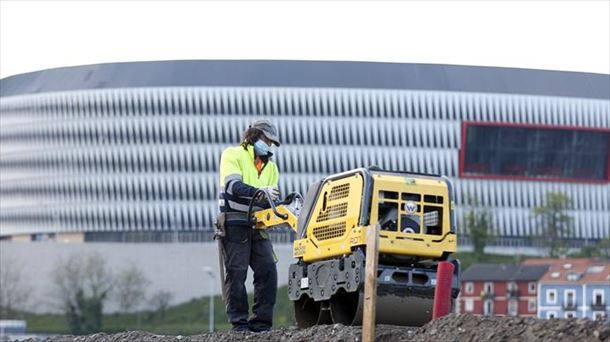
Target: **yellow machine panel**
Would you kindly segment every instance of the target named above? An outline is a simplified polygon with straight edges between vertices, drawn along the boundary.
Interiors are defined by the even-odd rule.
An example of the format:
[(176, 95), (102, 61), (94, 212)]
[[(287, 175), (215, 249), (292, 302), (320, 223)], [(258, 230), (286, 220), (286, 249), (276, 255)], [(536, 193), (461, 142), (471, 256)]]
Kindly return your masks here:
[(308, 242), (317, 247), (313, 248), (306, 248), (304, 255), (304, 260), (316, 260), (351, 252), (351, 245), (348, 238), (350, 231), (357, 226), (359, 220), (363, 187), (363, 179), (359, 173), (352, 176), (325, 183), (320, 191), (307, 227)]
[(455, 234), (451, 234), (451, 212), (452, 208), (447, 181), (441, 178), (378, 174), (373, 174), (374, 183), (371, 207), (371, 224), (376, 223), (381, 224), (380, 243), (380, 253), (384, 253), (396, 255), (407, 255), (432, 258), (439, 258), (445, 253), (452, 253), (456, 251), (457, 241)]
[[(456, 252), (457, 242), (456, 235), (451, 233), (451, 215), (452, 205), (449, 195), (449, 188), (446, 180), (440, 177), (424, 176), (422, 177), (384, 172), (380, 173), (372, 172), (372, 194), (363, 194), (364, 188), (362, 176), (357, 173), (352, 176), (326, 182), (320, 192), (307, 227), (307, 238), (294, 241), (294, 256), (307, 262), (325, 259), (349, 254), (353, 247), (365, 245), (366, 225), (378, 223), (381, 225), (380, 242), (380, 253), (425, 258), (441, 258), (444, 254)], [(364, 201), (369, 201), (368, 224), (359, 226), (360, 212)]]

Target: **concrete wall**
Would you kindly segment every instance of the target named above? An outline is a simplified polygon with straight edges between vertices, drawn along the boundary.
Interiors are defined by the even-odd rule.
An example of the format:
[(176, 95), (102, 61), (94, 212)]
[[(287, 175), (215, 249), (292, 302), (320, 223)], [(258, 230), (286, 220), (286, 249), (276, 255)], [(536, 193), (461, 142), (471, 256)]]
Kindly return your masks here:
[[(0, 267), (5, 267), (8, 262), (16, 263), (23, 271), (22, 276), (26, 285), (32, 289), (27, 303), (28, 309), (37, 312), (52, 312), (57, 311), (50, 291), (53, 284), (51, 276), (55, 266), (59, 261), (71, 257), (84, 257), (93, 253), (99, 253), (107, 262), (114, 273), (131, 264), (141, 269), (151, 283), (147, 289), (147, 296), (161, 290), (171, 291), (173, 295), (172, 304), (188, 301), (192, 298), (206, 296), (210, 294), (210, 283), (215, 294), (220, 294), (219, 280), (217, 278), (210, 282), (209, 276), (203, 271), (203, 267), (211, 267), (216, 276), (218, 272), (218, 260), (217, 245), (213, 243), (173, 243), (155, 244), (139, 243), (135, 244), (125, 243), (69, 243), (47, 242), (1, 242), (0, 247)], [(295, 261), (292, 257), (292, 244), (277, 244), (274, 248), (279, 260), (277, 265), (279, 286), (287, 283), (289, 265)], [(119, 305), (109, 300), (104, 310), (110, 312), (116, 310)], [(252, 291), (252, 273), (250, 269), (247, 282), (248, 291)]]

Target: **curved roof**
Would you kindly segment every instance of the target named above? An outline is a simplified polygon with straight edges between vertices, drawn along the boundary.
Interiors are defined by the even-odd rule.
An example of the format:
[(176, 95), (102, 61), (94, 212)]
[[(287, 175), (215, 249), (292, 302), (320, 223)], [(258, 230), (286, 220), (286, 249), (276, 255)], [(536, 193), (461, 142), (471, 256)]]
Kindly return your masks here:
[(259, 60), (187, 60), (183, 61), (167, 61), (111, 63), (49, 69), (7, 77), (1, 80), (0, 96), (7, 96), (58, 91), (134, 87), (191, 86), (273, 87), (330, 87), (426, 90), (499, 93), (610, 99), (610, 75), (598, 74), (509, 68), (424, 64), (379, 63), (369, 62), (290, 61)]

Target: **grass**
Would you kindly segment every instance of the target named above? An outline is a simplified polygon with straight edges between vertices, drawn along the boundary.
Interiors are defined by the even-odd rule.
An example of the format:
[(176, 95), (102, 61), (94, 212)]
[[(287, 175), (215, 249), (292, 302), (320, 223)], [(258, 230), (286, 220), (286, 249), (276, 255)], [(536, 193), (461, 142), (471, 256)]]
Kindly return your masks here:
[[(163, 316), (157, 312), (146, 311), (139, 314), (108, 314), (103, 317), (102, 332), (113, 333), (129, 330), (142, 330), (157, 334), (174, 335), (182, 335), (186, 336), (204, 333), (209, 331), (208, 317), (209, 313), (209, 297), (196, 299), (168, 308)], [(64, 316), (60, 314), (39, 314), (23, 313), (20, 318), (26, 319), (29, 333), (60, 334), (69, 334), (70, 332)], [(274, 326), (281, 327), (294, 325), (293, 303), (288, 300), (287, 287), (283, 286), (278, 289), (277, 300), (274, 315)], [(518, 256), (488, 255), (478, 258), (471, 252), (455, 253), (456, 258), (460, 260), (463, 271), (476, 262), (516, 264), (523, 260)], [(215, 318), (214, 316), (216, 330), (226, 330), (231, 329), (224, 311), (224, 304), (220, 296), (216, 296), (214, 300)], [(252, 295), (249, 293), (249, 301), (252, 305)]]
[[(209, 331), (209, 297), (196, 299), (168, 308), (163, 316), (159, 312), (144, 311), (139, 314), (104, 314), (101, 331), (107, 333), (114, 333), (129, 330), (142, 330), (157, 334), (178, 335), (192, 335), (204, 333)], [(41, 314), (23, 313), (20, 318), (26, 320), (28, 333), (53, 334), (66, 334), (70, 333), (65, 317), (61, 314)], [(280, 327), (294, 325), (293, 304), (288, 300), (287, 287), (283, 286), (278, 289), (277, 301), (274, 314), (274, 326)], [(231, 328), (224, 311), (224, 304), (220, 296), (215, 296), (214, 301), (214, 318), (216, 330), (227, 330)], [(249, 293), (249, 302), (252, 303), (252, 297)]]

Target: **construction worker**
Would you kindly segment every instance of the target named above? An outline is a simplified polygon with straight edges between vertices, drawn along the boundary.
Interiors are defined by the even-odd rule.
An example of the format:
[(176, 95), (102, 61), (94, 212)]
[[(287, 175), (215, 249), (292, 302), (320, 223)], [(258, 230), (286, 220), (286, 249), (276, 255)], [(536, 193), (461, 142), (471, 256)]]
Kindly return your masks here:
[[(277, 259), (266, 231), (252, 229), (247, 217), (248, 206), (257, 189), (266, 189), (273, 201), (279, 199), (278, 182), (279, 173), (276, 165), (271, 159), (273, 145), (280, 146), (277, 128), (268, 120), (256, 120), (244, 131), (240, 146), (226, 148), (221, 156), (220, 167), (220, 189), (219, 198), (220, 212), (217, 225), (220, 231), (219, 247), (221, 255), (221, 262), (226, 270), (223, 287), (227, 316), (235, 331), (266, 331), (271, 329), (273, 313), (277, 290), (277, 272), (276, 265)], [(249, 265), (253, 269), (254, 300), (252, 317), (248, 317), (249, 309), (245, 283)], [(264, 198), (256, 198), (257, 203), (262, 206)]]

